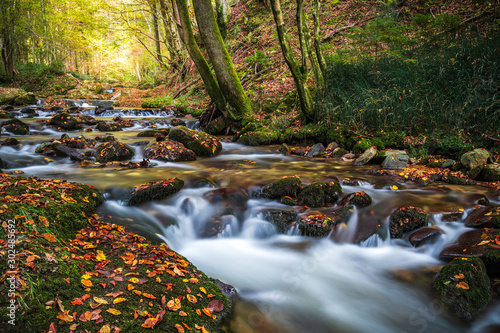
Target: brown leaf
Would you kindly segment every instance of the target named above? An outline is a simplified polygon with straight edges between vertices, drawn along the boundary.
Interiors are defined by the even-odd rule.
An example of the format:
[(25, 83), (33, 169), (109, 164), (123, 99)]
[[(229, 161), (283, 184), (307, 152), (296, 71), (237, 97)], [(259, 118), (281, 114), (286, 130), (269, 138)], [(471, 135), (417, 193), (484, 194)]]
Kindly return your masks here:
[(73, 317), (69, 314), (69, 310), (67, 310), (63, 312), (59, 312), (59, 315), (58, 313), (57, 318), (67, 323), (72, 322), (74, 321)]
[(224, 307), (224, 303), (218, 300), (213, 300), (208, 303), (207, 307), (215, 312), (219, 312), (223, 311)]

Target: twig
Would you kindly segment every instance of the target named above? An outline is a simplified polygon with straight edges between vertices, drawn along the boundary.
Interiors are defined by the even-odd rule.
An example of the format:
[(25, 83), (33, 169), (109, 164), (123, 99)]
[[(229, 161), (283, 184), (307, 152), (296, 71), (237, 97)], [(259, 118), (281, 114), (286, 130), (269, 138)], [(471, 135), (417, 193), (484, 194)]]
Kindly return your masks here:
[(67, 73), (67, 75), (68, 75), (77, 81), (78, 84), (83, 85), (83, 83), (81, 82), (74, 76), (70, 73)]
[(173, 99), (175, 99), (180, 96), (181, 93), (194, 84), (198, 82), (201, 78), (199, 78), (190, 82), (178, 90), (176, 94), (173, 97)]
[(343, 31), (353, 27), (357, 24), (355, 23), (353, 23), (353, 24), (342, 27), (339, 28), (329, 33), (325, 36), (322, 38), (322, 42), (327, 42), (331, 40), (335, 35)]

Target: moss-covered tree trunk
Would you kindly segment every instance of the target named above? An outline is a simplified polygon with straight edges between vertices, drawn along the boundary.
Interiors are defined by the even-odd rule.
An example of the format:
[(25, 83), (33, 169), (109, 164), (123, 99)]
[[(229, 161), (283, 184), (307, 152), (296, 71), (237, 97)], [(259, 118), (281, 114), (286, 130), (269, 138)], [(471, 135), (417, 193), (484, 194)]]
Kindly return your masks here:
[(302, 72), (298, 62), (293, 54), (283, 18), (280, 1), (278, 0), (270, 0), (271, 7), (276, 25), (279, 40), (283, 56), (291, 72), (297, 89), (302, 115), (305, 121), (313, 120), (313, 103), (311, 95), (306, 85), (306, 75)]
[(222, 37), (224, 40), (227, 36), (227, 26), (229, 19), (231, 9), (230, 4), (230, 0), (215, 0), (216, 11), (217, 15), (217, 23)]
[(155, 55), (159, 64), (164, 67), (166, 66), (163, 62), (161, 51), (161, 47), (159, 30), (157, 5), (156, 1), (150, 1), (150, 5), (152, 13), (153, 33), (154, 37), (155, 49)]
[(195, 40), (190, 20), (188, 8), (186, 0), (172, 0), (174, 18), (179, 22), (179, 34), (204, 83), (207, 90), (207, 92), (214, 103), (223, 113), (226, 117), (230, 115), (226, 112), (226, 102), (223, 94), (206, 60), (198, 46)]
[(216, 74), (217, 80), (227, 102), (227, 110), (230, 115), (230, 119), (239, 121), (247, 114), (252, 113), (252, 106), (250, 101), (244, 90), (240, 80), (236, 72), (232, 61), (221, 36), (214, 13), (214, 9), (210, 0), (194, 0), (193, 5), (196, 19), (201, 36), (204, 43), (212, 65)]
[(321, 49), (320, 29), (319, 20), (319, 16), (320, 4), (319, 0), (315, 0), (314, 3), (314, 10), (313, 14), (314, 26), (314, 47), (319, 64), (323, 75), (324, 77), (326, 74), (326, 62), (322, 54)]
[(165, 0), (159, 0), (160, 9), (159, 7), (165, 33), (165, 45), (167, 49), (170, 54), (170, 61), (172, 62), (176, 69), (180, 70), (185, 60), (185, 55), (183, 51), (182, 46), (178, 32), (176, 26), (171, 18), (170, 13), (173, 13), (172, 7), (170, 2)]

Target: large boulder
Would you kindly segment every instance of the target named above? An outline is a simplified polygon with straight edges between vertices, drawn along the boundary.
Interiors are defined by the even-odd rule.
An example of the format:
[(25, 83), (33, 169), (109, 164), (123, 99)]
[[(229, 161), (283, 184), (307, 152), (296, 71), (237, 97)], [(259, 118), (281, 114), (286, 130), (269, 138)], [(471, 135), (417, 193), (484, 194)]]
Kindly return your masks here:
[(329, 235), (332, 230), (332, 228), (339, 224), (330, 216), (322, 214), (311, 214), (309, 215), (305, 215), (301, 217), (300, 221), (296, 222), (296, 226), (302, 236), (317, 237), (325, 237)]
[(21, 105), (32, 104), (36, 103), (36, 99), (34, 94), (27, 92), (22, 89), (16, 88), (0, 88), (0, 104), (15, 105)]
[(185, 147), (194, 151), (197, 156), (205, 156), (210, 157), (218, 155), (222, 149), (222, 144), (216, 137), (211, 135), (204, 132), (198, 132), (187, 128), (183, 126), (178, 126), (170, 129), (168, 136), (171, 140), (177, 141), (183, 144)]
[(460, 160), (463, 166), (470, 170), (475, 168), (481, 165), (486, 164), (487, 161), (490, 156), (489, 152), (487, 150), (480, 148), (481, 149), (476, 149), (470, 152), (463, 154)]
[(377, 148), (374, 146), (372, 146), (365, 150), (365, 152), (353, 163), (358, 166), (366, 164), (374, 157), (377, 155)]
[(168, 129), (170, 128), (166, 128), (162, 129), (151, 129), (139, 132), (137, 135), (137, 137), (156, 137), (154, 136), (158, 133), (168, 136), (170, 130)]
[(56, 114), (50, 119), (49, 124), (52, 125), (60, 127), (66, 130), (73, 130), (81, 128), (81, 124), (80, 126), (76, 118), (65, 112), (65, 113)]
[(469, 215), (467, 217), (465, 221), (465, 226), (472, 228), (493, 228), (500, 229), (500, 205), (495, 206), (488, 206), (479, 208), (475, 210)]
[(320, 182), (316, 182), (304, 187), (300, 193), (298, 199), (301, 205), (312, 207), (320, 207), (324, 206), (329, 203), (333, 203), (338, 200), (339, 196), (342, 192), (342, 189), (340, 183), (335, 181), (329, 182), (324, 181)]
[(259, 196), (270, 199), (278, 199), (287, 196), (292, 197), (296, 197), (302, 188), (301, 180), (298, 176), (288, 177), (285, 176), (281, 179), (266, 185), (262, 188), (260, 192), (257, 196)]
[(11, 119), (15, 118), (11, 113), (7, 112), (4, 110), (0, 110), (0, 119)]
[(104, 143), (100, 145), (96, 148), (96, 158), (97, 162), (104, 163), (115, 161), (122, 161), (131, 159), (135, 153), (133, 149), (129, 146), (117, 141), (110, 141)]
[(461, 234), (456, 241), (444, 248), (439, 255), (439, 260), (448, 261), (462, 257), (478, 257), (483, 259), (486, 254), (491, 251), (497, 250), (498, 245), (497, 241), (500, 241), (500, 229), (475, 229), (473, 230), (467, 231)]
[(391, 238), (401, 238), (404, 233), (426, 226), (428, 221), (428, 217), (426, 213), (420, 208), (411, 206), (405, 206), (398, 209), (391, 214), (389, 223), (390, 234)]
[(306, 154), (305, 156), (310, 158), (312, 157), (316, 157), (324, 155), (325, 149), (322, 143), (318, 143), (314, 145), (313, 145)]
[(96, 129), (102, 132), (123, 131), (121, 130), (123, 130), (121, 126), (118, 124), (113, 122), (109, 123), (107, 123), (103, 121), (101, 121), (96, 125)]
[(151, 159), (156, 159), (164, 161), (174, 162), (185, 161), (191, 161), (196, 160), (196, 154), (192, 150), (185, 148), (183, 144), (172, 140), (166, 139), (168, 140), (153, 143), (144, 148), (144, 158)]
[(475, 318), (488, 304), (492, 300), (490, 284), (490, 280), (486, 272), (486, 268), (484, 264), (480, 259), (474, 258), (457, 258), (444, 266), (434, 279), (432, 286), (432, 290), (451, 311), (461, 318), (469, 321)]
[(134, 188), (128, 201), (128, 205), (137, 205), (144, 202), (155, 200), (161, 200), (166, 198), (178, 192), (182, 189), (184, 185), (184, 180), (176, 178), (172, 178), (148, 183), (143, 185), (138, 186)]
[(500, 181), (500, 164), (488, 164), (490, 165), (485, 165), (480, 175), (479, 174), (479, 179), (490, 182), (495, 182)]
[(5, 131), (10, 132), (16, 135), (25, 135), (29, 133), (29, 127), (26, 123), (16, 118), (15, 119), (11, 119), (6, 121), (3, 123), (3, 127)]
[(293, 222), (297, 221), (298, 214), (293, 210), (268, 209), (267, 209), (260, 212), (265, 220), (274, 224), (278, 232), (282, 234), (286, 233), (290, 228)]
[(397, 151), (397, 152), (392, 153), (386, 157), (382, 163), (382, 167), (385, 169), (402, 169), (406, 167), (408, 163), (409, 159), (409, 157), (406, 152)]

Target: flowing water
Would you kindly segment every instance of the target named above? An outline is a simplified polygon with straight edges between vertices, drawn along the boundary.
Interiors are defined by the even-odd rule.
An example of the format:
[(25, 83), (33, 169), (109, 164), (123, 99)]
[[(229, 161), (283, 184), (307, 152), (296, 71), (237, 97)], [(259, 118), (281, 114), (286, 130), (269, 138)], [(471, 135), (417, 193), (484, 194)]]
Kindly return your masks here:
[[(32, 125), (31, 136), (16, 137), (23, 143), (20, 147), (0, 146), (0, 156), (9, 163), (7, 171), (22, 170), (26, 175), (75, 181), (92, 185), (104, 192), (108, 200), (99, 208), (99, 214), (129, 226), (132, 230), (150, 237), (158, 237), (185, 256), (207, 274), (235, 287), (239, 295), (232, 327), (236, 332), (326, 332), (493, 332), (500, 324), (500, 305), (496, 302), (472, 325), (465, 325), (450, 317), (428, 291), (432, 278), (441, 263), (437, 257), (442, 248), (454, 240), (464, 231), (463, 220), (476, 201), (488, 189), (477, 186), (462, 187), (439, 183), (423, 188), (410, 184), (395, 184), (391, 179), (366, 174), (371, 167), (353, 167), (351, 163), (334, 159), (287, 157), (275, 153), (276, 147), (247, 147), (233, 143), (224, 143), (222, 153), (214, 158), (199, 158), (194, 162), (172, 163), (156, 161), (156, 167), (120, 170), (107, 168), (85, 169), (66, 158), (47, 158), (34, 152), (39, 143), (62, 134), (37, 122), (35, 118), (26, 120)], [(244, 199), (245, 195), (261, 185), (283, 177), (299, 175), (304, 184), (320, 180), (340, 179), (345, 193), (363, 190), (372, 196), (374, 202), (369, 207), (355, 210), (345, 227), (328, 239), (303, 238), (293, 231), (286, 234), (277, 234), (275, 226), (263, 219), (261, 211), (265, 209), (291, 209), (275, 201), (260, 199)], [(408, 204), (419, 206), (432, 215), (431, 224), (437, 225), (445, 232), (436, 243), (413, 249), (405, 240), (390, 240), (387, 236), (387, 219), (393, 209)], [(178, 177), (186, 181), (185, 188), (171, 198), (137, 207), (125, 206), (120, 200), (125, 188), (155, 180)], [(233, 188), (231, 203), (237, 214), (222, 216), (223, 228), (214, 239), (199, 237), (220, 208), (207, 198), (214, 188)], [(135, 148), (136, 155), (132, 161), (142, 161), (142, 146), (152, 138), (137, 138), (137, 132), (150, 127), (155, 112), (131, 117), (137, 121), (136, 126), (112, 135)], [(465, 214), (460, 222), (441, 222), (441, 212), (463, 210)], [(367, 238), (360, 237), (364, 228), (381, 224), (379, 232)], [(102, 133), (96, 132), (70, 132), (70, 136), (85, 135), (88, 139)], [(300, 213), (327, 213), (336, 207), (328, 207)], [(134, 112), (114, 110), (112, 115), (129, 116)], [(157, 126), (168, 126), (168, 118), (163, 118)], [(499, 197), (490, 197), (491, 202), (499, 203)]]

